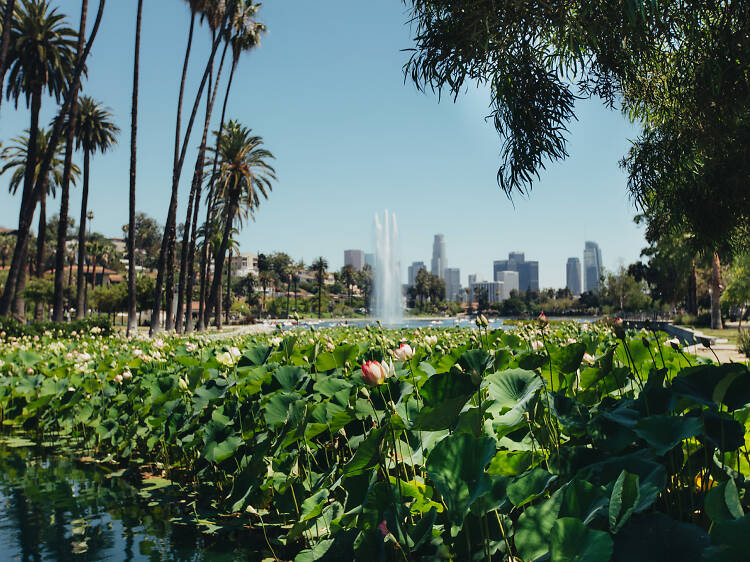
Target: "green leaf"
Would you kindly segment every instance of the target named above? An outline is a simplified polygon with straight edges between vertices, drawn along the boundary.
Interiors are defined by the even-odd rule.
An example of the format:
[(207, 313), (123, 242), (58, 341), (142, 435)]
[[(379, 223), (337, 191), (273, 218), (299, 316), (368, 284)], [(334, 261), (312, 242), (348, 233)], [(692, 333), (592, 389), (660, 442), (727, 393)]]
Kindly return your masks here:
[(327, 488), (323, 488), (304, 500), (301, 506), (300, 521), (305, 521), (319, 516), (322, 512), (323, 507), (329, 495), (329, 491)]
[(266, 344), (260, 344), (244, 352), (238, 363), (238, 366), (244, 366), (249, 365), (256, 366), (263, 365), (268, 358), (271, 352), (271, 347)]
[(707, 492), (705, 499), (705, 512), (712, 521), (717, 522), (742, 518), (744, 514), (739, 498), (737, 489), (734, 480), (730, 479), (727, 482), (723, 482), (712, 488)]
[(380, 456), (380, 449), (385, 433), (385, 427), (379, 427), (372, 430), (367, 436), (359, 445), (350, 461), (343, 467), (343, 472), (345, 476), (351, 476), (359, 474), (374, 466), (379, 462)]
[(518, 519), (514, 541), (519, 553), (524, 560), (535, 560), (549, 552), (549, 546), (550, 534), (559, 513), (563, 498), (562, 490), (558, 490), (548, 499), (538, 504), (526, 508)]
[(287, 413), (291, 404), (302, 398), (301, 395), (296, 393), (281, 393), (273, 395), (265, 406), (264, 418), (269, 426), (276, 426), (285, 422), (287, 418)]
[(556, 349), (551, 352), (553, 366), (562, 373), (567, 374), (575, 373), (580, 367), (586, 348), (585, 344), (579, 342), (567, 345), (561, 348)]
[(520, 507), (542, 495), (557, 477), (542, 468), (538, 467), (515, 478), (507, 487), (507, 494), (509, 499), (516, 507)]
[(489, 489), (489, 483), (484, 469), (494, 455), (496, 448), (494, 439), (488, 437), (478, 438), (466, 433), (452, 434), (436, 444), (426, 462), (427, 471), (437, 490), (442, 496), (452, 520), (458, 525), (462, 524), (465, 515), (472, 503)]
[(335, 348), (333, 352), (333, 356), (338, 367), (344, 367), (346, 363), (354, 364), (356, 363), (359, 350), (358, 346), (353, 344), (347, 345), (340, 345)]
[(672, 449), (683, 440), (696, 435), (702, 431), (703, 425), (700, 419), (695, 418), (679, 417), (671, 415), (655, 415), (640, 419), (635, 429), (635, 433), (646, 442), (655, 451), (657, 455), (662, 456)]
[(507, 451), (503, 450), (498, 452), (493, 458), (488, 468), (488, 473), (493, 474), (509, 476), (517, 476), (528, 470), (533, 464), (541, 459), (537, 454), (536, 456), (530, 451)]
[(463, 353), (457, 363), (463, 368), (466, 373), (472, 377), (476, 384), (478, 384), (485, 371), (493, 364), (493, 358), (485, 349), (472, 349)]
[(637, 507), (640, 499), (639, 479), (638, 475), (629, 473), (623, 470), (614, 485), (610, 499), (609, 508), (609, 524), (611, 532), (614, 534), (626, 523)]
[(492, 402), (486, 411), (494, 417), (496, 422), (503, 425), (514, 425), (522, 421), (524, 412), (529, 404), (543, 384), (539, 376), (533, 372), (521, 369), (513, 369), (494, 373), (487, 376), (481, 386), (487, 389), (488, 397)]
[(288, 391), (294, 390), (305, 375), (305, 372), (303, 368), (292, 366), (283, 366), (274, 372), (273, 377), (279, 384), (283, 390)]
[(569, 517), (556, 520), (552, 528), (550, 535), (551, 540), (550, 557), (551, 562), (597, 562), (610, 560), (613, 552), (613, 542), (611, 537), (608, 533), (587, 528), (581, 520)]
[(662, 562), (666, 561), (693, 562), (700, 560), (700, 554), (709, 542), (708, 536), (703, 529), (697, 526), (675, 520), (660, 512), (654, 512), (643, 515), (631, 517), (630, 521), (614, 536), (615, 547), (613, 553), (612, 562)]

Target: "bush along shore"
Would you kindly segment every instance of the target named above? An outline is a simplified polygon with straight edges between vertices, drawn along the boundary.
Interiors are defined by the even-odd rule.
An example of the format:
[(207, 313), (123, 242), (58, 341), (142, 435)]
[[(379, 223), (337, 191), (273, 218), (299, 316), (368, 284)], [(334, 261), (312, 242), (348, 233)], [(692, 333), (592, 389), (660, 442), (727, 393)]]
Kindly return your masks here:
[(143, 482), (155, 475), (184, 499), (188, 517), (201, 531), (216, 533), (242, 525), (255, 530), (248, 537), (262, 542), (268, 558), (304, 560), (629, 560), (744, 560), (750, 548), (748, 425), (750, 421), (750, 374), (745, 364), (719, 364), (687, 355), (662, 333), (625, 331), (619, 324), (549, 324), (542, 318), (512, 331), (490, 330), (480, 320), (478, 329), (381, 330), (375, 327), (301, 331), (217, 341), (204, 338), (124, 339), (103, 335), (97, 326), (67, 334), (1, 335), (0, 406), (5, 437), (45, 448), (46, 453), (92, 459), (112, 476)]

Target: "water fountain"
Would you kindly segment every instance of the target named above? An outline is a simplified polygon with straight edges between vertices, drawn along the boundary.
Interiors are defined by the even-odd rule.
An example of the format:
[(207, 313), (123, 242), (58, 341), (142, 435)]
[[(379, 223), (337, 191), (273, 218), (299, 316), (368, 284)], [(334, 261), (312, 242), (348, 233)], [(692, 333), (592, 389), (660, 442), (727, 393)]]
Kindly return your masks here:
[(395, 215), (385, 210), (382, 220), (376, 213), (375, 217), (376, 253), (374, 292), (374, 308), (376, 317), (385, 325), (396, 325), (401, 321), (403, 310), (400, 263), (398, 252), (398, 229)]

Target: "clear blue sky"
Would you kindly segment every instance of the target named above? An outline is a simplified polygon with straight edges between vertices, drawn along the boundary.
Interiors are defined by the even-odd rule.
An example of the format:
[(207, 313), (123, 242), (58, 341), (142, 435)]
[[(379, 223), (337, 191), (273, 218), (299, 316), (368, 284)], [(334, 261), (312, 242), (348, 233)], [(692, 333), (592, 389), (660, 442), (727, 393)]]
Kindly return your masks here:
[[(269, 28), (260, 48), (241, 59), (227, 114), (253, 128), (277, 157), (278, 184), (239, 237), (243, 251), (284, 251), (307, 262), (322, 254), (334, 269), (341, 267), (345, 248), (373, 249), (373, 214), (387, 208), (397, 214), (401, 236), (402, 274), (415, 259), (429, 263), (434, 233), (445, 234), (449, 266), (461, 268), (462, 284), (471, 272), (491, 278), (493, 260), (505, 258), (509, 251), (520, 250), (539, 262), (540, 286), (560, 287), (565, 283), (565, 262), (569, 256), (582, 256), (585, 239), (599, 242), (607, 269), (634, 261), (645, 244), (641, 229), (631, 222), (635, 211), (626, 194), (625, 177), (616, 164), (637, 132), (623, 116), (591, 101), (579, 104), (579, 121), (571, 126), (568, 160), (549, 165), (529, 198), (515, 198), (513, 205), (495, 183), (500, 142), (491, 124), (484, 121), (489, 99), (485, 91), (470, 90), (455, 103), (417, 92), (412, 83), (405, 83), (402, 71), (411, 42), (407, 11), (400, 0), (372, 2), (289, 0), (264, 4), (260, 18)], [(143, 23), (138, 165), (137, 208), (164, 222), (169, 196), (176, 102), (189, 18), (187, 2), (176, 0), (145, 0)], [(84, 91), (110, 107), (123, 132), (118, 147), (92, 161), (90, 207), (95, 213), (93, 229), (117, 237), (127, 220), (130, 112), (136, 0), (109, 0), (91, 59)], [(4, 102), (0, 119), (0, 139), (7, 140), (28, 126), (28, 112)], [(200, 28), (186, 98), (192, 101), (208, 51), (207, 30)], [(0, 225), (16, 226), (18, 202), (4, 187), (8, 180), (0, 176)], [(187, 158), (181, 187), (179, 219), (182, 223), (194, 158), (192, 151)], [(77, 27), (79, 1), (54, 2), (69, 12), (71, 25)], [(72, 193), (71, 215), (78, 217), (80, 188)], [(43, 123), (50, 119), (53, 104), (47, 100)], [(91, 20), (98, 2), (90, 0)], [(49, 204), (50, 216), (58, 203)], [(192, 147), (200, 141), (196, 131)]]

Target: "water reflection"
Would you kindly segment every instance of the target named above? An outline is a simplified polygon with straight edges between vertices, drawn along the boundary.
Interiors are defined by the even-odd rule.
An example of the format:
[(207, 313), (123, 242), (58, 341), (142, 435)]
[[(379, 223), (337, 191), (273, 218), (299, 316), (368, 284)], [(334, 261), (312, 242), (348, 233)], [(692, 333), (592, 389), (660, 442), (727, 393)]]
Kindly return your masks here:
[(13, 449), (0, 445), (0, 560), (38, 561), (99, 560), (126, 561), (200, 561), (261, 560), (267, 557), (264, 544), (258, 544), (254, 535), (239, 530), (213, 535), (202, 534), (193, 526), (176, 524), (171, 520), (183, 515), (176, 502), (164, 497), (158, 499), (145, 497), (137, 488), (121, 478), (110, 478), (100, 469), (57, 457), (42, 458), (27, 448)]

